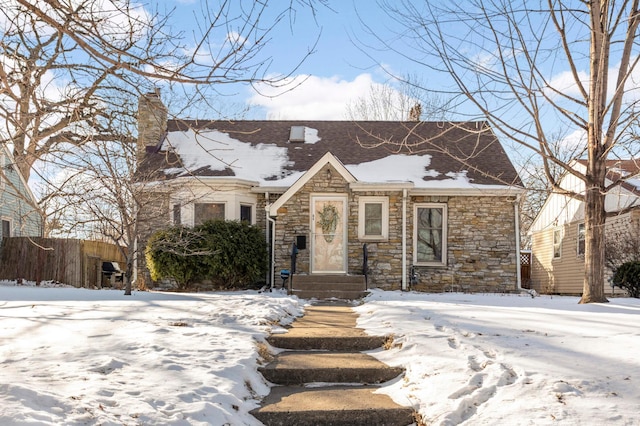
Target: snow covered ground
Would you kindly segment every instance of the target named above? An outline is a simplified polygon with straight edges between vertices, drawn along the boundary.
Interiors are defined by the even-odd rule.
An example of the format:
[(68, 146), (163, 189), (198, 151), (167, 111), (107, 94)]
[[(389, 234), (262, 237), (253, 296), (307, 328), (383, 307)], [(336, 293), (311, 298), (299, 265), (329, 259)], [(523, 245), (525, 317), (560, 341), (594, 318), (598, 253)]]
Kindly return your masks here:
[[(260, 425), (248, 412), (257, 406), (259, 398), (269, 392), (268, 385), (257, 372), (260, 344), (270, 332), (278, 332), (302, 313), (306, 302), (280, 293), (176, 293), (138, 292), (124, 297), (121, 291), (5, 285), (0, 287), (0, 425), (78, 425)], [(640, 299), (613, 299), (609, 304), (577, 305), (578, 298), (454, 294), (424, 294), (376, 291), (356, 310), (361, 314), (359, 325), (372, 333), (395, 334), (394, 348), (370, 352), (389, 364), (405, 366), (407, 373), (381, 390), (402, 404), (416, 407), (427, 424), (508, 425), (636, 425), (640, 424)]]
[(122, 291), (60, 288), (10, 287), (0, 287), (0, 425), (28, 424), (35, 425), (253, 425), (261, 424), (247, 412), (259, 405), (256, 398), (269, 394), (269, 388), (257, 371), (258, 354), (256, 343), (264, 340), (270, 329), (279, 322), (288, 323), (301, 313), (302, 302), (277, 293), (268, 295), (243, 293), (200, 294), (136, 292), (131, 296), (124, 296)]
[(607, 304), (578, 305), (578, 297), (537, 297), (508, 295), (430, 294), (375, 292), (357, 310), (361, 315), (358, 325), (375, 334), (394, 334), (397, 347), (386, 351), (375, 351), (374, 356), (390, 365), (407, 368), (406, 376), (382, 390), (399, 403), (416, 407), (426, 424), (445, 425), (640, 425), (640, 299), (613, 299)]

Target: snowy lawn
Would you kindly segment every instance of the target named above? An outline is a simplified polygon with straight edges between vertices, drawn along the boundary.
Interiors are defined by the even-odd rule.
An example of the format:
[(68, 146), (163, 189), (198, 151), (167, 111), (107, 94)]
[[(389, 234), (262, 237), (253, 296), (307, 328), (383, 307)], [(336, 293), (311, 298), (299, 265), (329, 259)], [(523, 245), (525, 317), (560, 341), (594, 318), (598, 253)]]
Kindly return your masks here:
[(257, 342), (262, 342), (277, 322), (289, 323), (302, 312), (301, 301), (280, 294), (234, 293), (197, 294), (136, 292), (131, 296), (123, 296), (123, 291), (0, 286), (0, 425), (26, 424), (43, 425), (260, 425), (248, 412), (258, 406), (257, 398), (269, 394), (269, 388), (257, 370), (258, 355)]
[(389, 365), (406, 367), (407, 375), (382, 389), (400, 404), (414, 406), (428, 425), (551, 425), (640, 425), (640, 299), (613, 299), (607, 304), (578, 305), (578, 297), (535, 297), (514, 295), (424, 294), (375, 291), (357, 311), (361, 314), (358, 325), (373, 334), (394, 334), (396, 348), (371, 353)]
[[(278, 324), (287, 324), (303, 311), (305, 302), (279, 293), (259, 294), (255, 292), (182, 294), (135, 291), (133, 296), (123, 296), (121, 291), (0, 286), (0, 424), (77, 425), (260, 425), (249, 413), (270, 390), (257, 371), (259, 362), (258, 346), (270, 331), (283, 332)], [(578, 298), (451, 294), (424, 294), (374, 291), (357, 310), (361, 315), (359, 325), (372, 333), (395, 334), (395, 348), (371, 352), (388, 364), (405, 366), (407, 374), (382, 389), (399, 403), (417, 408), (427, 424), (508, 425), (636, 425), (640, 424), (640, 299), (613, 299), (609, 304), (577, 305)]]

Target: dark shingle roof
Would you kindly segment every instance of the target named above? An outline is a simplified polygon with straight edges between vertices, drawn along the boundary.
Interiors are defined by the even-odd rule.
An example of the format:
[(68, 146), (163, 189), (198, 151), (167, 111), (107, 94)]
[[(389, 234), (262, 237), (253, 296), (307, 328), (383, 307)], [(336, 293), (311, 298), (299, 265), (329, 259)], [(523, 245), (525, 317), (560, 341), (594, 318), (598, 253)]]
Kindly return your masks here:
[[(492, 130), (483, 122), (451, 122), (345, 121), (205, 121), (171, 120), (167, 123), (167, 136), (157, 147), (148, 146), (145, 160), (142, 166), (146, 171), (174, 169), (169, 175), (165, 172), (156, 174), (155, 178), (171, 178), (179, 175), (176, 168), (183, 166), (179, 152), (173, 152), (170, 144), (171, 136), (190, 131), (203, 134), (211, 130), (227, 134), (231, 138), (255, 147), (267, 145), (285, 149), (288, 160), (282, 167), (282, 175), (306, 171), (329, 151), (345, 165), (356, 165), (382, 159), (394, 154), (411, 155), (431, 155), (430, 164), (425, 164), (423, 180), (449, 179), (445, 174), (466, 171), (467, 178), (475, 185), (521, 185), (521, 181), (507, 155)], [(316, 130), (319, 140), (315, 143), (302, 143), (288, 142), (291, 126), (302, 126)], [(207, 166), (187, 171), (190, 176), (230, 176), (243, 177), (230, 166), (213, 170)], [(406, 170), (389, 171), (399, 180), (405, 180)], [(440, 174), (436, 176), (428, 173), (428, 169), (437, 170)]]

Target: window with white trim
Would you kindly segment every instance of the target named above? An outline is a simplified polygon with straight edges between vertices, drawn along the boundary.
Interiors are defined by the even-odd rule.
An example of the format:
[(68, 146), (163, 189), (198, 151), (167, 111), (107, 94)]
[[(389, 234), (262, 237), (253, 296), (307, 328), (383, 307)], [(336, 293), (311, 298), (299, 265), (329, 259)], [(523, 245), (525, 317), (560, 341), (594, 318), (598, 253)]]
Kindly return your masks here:
[(225, 220), (225, 203), (196, 203), (194, 206), (194, 225), (199, 225), (209, 220)]
[(562, 230), (558, 228), (559, 229), (554, 229), (553, 234), (553, 259), (557, 259), (561, 257)]
[(580, 256), (584, 256), (585, 252), (585, 242), (586, 232), (584, 223), (580, 223), (582, 224), (578, 224), (577, 235), (577, 255)]
[(414, 208), (414, 264), (418, 265), (435, 266), (446, 265), (447, 235), (447, 208), (446, 204), (437, 204), (416, 204)]
[(367, 240), (384, 240), (388, 239), (389, 216), (389, 202), (388, 197), (360, 197), (359, 201), (358, 224), (358, 235), (360, 239)]

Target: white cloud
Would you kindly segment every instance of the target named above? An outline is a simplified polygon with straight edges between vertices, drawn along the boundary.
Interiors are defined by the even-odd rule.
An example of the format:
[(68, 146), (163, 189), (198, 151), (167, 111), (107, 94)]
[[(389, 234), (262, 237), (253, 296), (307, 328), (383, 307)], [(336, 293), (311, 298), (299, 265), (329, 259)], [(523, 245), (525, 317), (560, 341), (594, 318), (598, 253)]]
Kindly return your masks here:
[(347, 113), (346, 108), (350, 101), (367, 96), (372, 84), (376, 84), (369, 73), (357, 75), (352, 81), (341, 79), (337, 76), (329, 77), (322, 77), (311, 75), (299, 75), (286, 81), (292, 89), (283, 93), (283, 88), (275, 88), (265, 85), (257, 85), (258, 94), (254, 94), (249, 100), (250, 104), (264, 108), (266, 112), (266, 119), (273, 119), (344, 120)]

